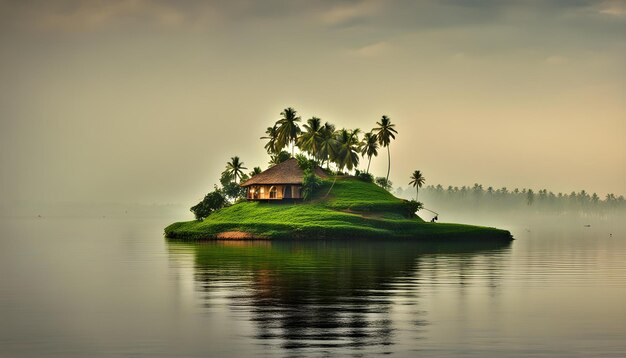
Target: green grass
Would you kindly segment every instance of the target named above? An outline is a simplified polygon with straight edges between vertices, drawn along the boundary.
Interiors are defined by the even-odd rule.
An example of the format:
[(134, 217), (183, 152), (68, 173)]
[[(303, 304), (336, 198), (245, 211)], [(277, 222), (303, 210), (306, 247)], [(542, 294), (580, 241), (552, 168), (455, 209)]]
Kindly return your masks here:
[(511, 239), (508, 231), (490, 228), (456, 224), (427, 223), (418, 218), (406, 218), (403, 200), (397, 198), (378, 186), (354, 179), (338, 179), (332, 186), (332, 180), (326, 182), (311, 201), (291, 203), (261, 202), (244, 202), (219, 210), (203, 221), (194, 221), (174, 223), (165, 229), (166, 236), (171, 239), (192, 240), (215, 238), (219, 233), (230, 231), (242, 231), (252, 234), (255, 238), (278, 239), (335, 238), (418, 238), (423, 239), (458, 238)]

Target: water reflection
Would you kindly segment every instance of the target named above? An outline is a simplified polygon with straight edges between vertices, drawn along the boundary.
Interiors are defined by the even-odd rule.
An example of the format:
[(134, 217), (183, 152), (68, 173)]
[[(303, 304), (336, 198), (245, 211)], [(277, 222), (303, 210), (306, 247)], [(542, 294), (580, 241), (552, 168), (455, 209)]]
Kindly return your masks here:
[(476, 269), (485, 272), (486, 286), (497, 290), (499, 256), (508, 252), (509, 243), (433, 243), (361, 241), (277, 241), (224, 241), (193, 244), (167, 243), (171, 261), (193, 268), (194, 289), (208, 313), (213, 306), (224, 304), (228, 306), (234, 318), (251, 323), (253, 327), (252, 335), (260, 344), (275, 348), (292, 350), (321, 349), (341, 349), (357, 352), (367, 347), (369, 354), (375, 348), (387, 354), (398, 341), (398, 331), (402, 330), (402, 342), (415, 342), (424, 336), (429, 324), (426, 312), (420, 306), (421, 289), (453, 280), (461, 288)]

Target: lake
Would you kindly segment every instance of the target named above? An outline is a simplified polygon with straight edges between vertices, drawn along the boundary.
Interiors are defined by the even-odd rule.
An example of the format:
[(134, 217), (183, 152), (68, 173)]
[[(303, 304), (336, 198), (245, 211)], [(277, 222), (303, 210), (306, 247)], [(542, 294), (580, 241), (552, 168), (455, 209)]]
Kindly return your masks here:
[(513, 233), (516, 240), (509, 244), (450, 244), (401, 241), (385, 242), (352, 240), (296, 242), (210, 242), (197, 244), (169, 243), (163, 239), (162, 228), (176, 219), (116, 218), (54, 218), (0, 219), (0, 357), (44, 356), (75, 357), (120, 356), (205, 356), (226, 357), (257, 356), (391, 356), (548, 357), (626, 357), (626, 229), (618, 219), (603, 219), (499, 224)]

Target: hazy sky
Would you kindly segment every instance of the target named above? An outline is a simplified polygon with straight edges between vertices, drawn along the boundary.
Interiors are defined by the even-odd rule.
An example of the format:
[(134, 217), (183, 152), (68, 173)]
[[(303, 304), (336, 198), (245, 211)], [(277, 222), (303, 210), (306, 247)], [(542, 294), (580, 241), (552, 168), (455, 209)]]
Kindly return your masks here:
[[(488, 185), (552, 190), (626, 194), (626, 1), (505, 1), (501, 0), (379, 1), (105, 1), (0, 1), (0, 200), (6, 203), (25, 201), (97, 201), (193, 204), (212, 188), (229, 157), (239, 155), (248, 167), (268, 165), (260, 137), (285, 107), (294, 106), (304, 119), (315, 115), (342, 127), (371, 129), (382, 114), (389, 115), (400, 133), (391, 145), (392, 164), (391, 181), (406, 188), (411, 171), (421, 169), (429, 184), (471, 185), (476, 182)], [(385, 175), (387, 160), (384, 152), (371, 163), (375, 174)]]

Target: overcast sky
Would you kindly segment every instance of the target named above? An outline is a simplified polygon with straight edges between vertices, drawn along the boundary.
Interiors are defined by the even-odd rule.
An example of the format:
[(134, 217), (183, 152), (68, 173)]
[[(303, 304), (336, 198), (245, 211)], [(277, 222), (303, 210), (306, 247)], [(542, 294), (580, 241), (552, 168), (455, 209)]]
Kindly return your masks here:
[[(121, 202), (194, 204), (215, 184), (229, 157), (239, 155), (248, 168), (267, 165), (268, 158), (259, 139), (286, 106), (294, 106), (305, 120), (315, 115), (340, 127), (370, 129), (383, 114), (389, 115), (400, 133), (391, 145), (391, 181), (406, 188), (411, 171), (421, 169), (429, 184), (468, 185), (478, 182), (486, 185), (553, 190), (626, 194), (626, 1), (505, 1), (501, 0), (379, 1), (104, 1), (0, 1), (0, 199), (6, 203), (25, 201), (68, 202)], [(374, 174), (385, 176), (386, 154), (372, 160)]]

